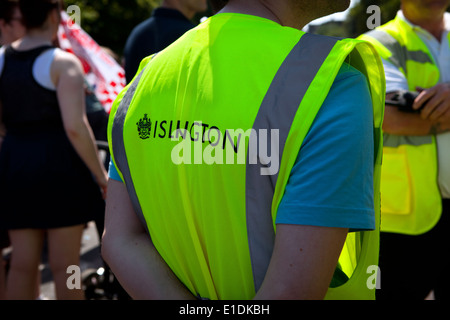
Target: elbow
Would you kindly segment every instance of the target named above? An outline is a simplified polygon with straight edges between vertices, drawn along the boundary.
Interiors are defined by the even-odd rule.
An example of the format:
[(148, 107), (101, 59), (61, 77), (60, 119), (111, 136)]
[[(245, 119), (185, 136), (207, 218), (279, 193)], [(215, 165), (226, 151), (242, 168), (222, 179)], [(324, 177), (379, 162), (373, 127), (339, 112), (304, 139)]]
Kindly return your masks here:
[(85, 131), (89, 128), (89, 124), (87, 118), (85, 117), (80, 118), (74, 117), (75, 118), (67, 119), (63, 121), (64, 125), (64, 129), (69, 139), (75, 139), (75, 140), (85, 136)]
[(65, 124), (64, 127), (66, 134), (71, 141), (74, 140), (75, 140), (81, 136), (81, 133), (80, 126), (75, 124)]

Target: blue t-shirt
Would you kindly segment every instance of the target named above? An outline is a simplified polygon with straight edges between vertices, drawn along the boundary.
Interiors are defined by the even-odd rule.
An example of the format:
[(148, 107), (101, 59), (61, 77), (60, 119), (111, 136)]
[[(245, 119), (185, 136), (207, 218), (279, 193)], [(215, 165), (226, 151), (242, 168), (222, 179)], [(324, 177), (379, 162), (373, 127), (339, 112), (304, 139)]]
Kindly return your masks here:
[[(373, 118), (372, 103), (366, 78), (358, 71), (347, 64), (343, 64), (333, 84), (329, 93), (304, 140), (299, 154), (293, 168), (281, 202), (278, 209), (276, 224), (289, 224), (348, 228), (352, 231), (361, 230), (375, 230), (375, 220), (373, 196), (373, 167), (374, 161)], [(115, 166), (111, 163), (109, 173), (111, 179), (122, 181)]]

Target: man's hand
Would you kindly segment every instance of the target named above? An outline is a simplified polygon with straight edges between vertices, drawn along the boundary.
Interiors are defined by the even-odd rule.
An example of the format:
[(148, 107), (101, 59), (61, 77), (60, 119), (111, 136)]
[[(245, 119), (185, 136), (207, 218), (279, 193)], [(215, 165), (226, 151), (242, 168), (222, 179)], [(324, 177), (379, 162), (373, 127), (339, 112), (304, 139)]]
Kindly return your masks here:
[(431, 121), (436, 123), (436, 131), (437, 133), (450, 130), (450, 83), (443, 83), (428, 89), (424, 89), (417, 86), (416, 91), (420, 92), (413, 105), (413, 109), (418, 109), (424, 104), (421, 114), (422, 119)]

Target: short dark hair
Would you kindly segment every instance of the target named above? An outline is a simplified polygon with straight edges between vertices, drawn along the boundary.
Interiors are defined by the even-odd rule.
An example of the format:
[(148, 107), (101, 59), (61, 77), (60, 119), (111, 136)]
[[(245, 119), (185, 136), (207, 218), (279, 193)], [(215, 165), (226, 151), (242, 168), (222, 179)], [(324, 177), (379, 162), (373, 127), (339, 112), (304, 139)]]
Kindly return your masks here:
[(42, 27), (47, 19), (48, 15), (52, 10), (60, 8), (60, 2), (56, 0), (19, 0), (19, 6), (22, 14), (22, 18), (24, 26), (28, 29), (34, 29)]
[(19, 3), (18, 0), (0, 0), (0, 19), (3, 19), (6, 23), (10, 23), (13, 18), (14, 12), (15, 9), (19, 7)]

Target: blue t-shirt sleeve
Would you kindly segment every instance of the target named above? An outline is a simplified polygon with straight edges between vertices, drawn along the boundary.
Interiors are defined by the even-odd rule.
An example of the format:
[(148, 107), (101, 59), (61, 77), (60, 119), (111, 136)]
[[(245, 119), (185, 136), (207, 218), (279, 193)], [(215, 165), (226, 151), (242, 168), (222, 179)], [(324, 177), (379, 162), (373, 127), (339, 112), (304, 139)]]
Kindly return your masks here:
[(374, 161), (373, 118), (372, 103), (366, 78), (358, 71), (344, 63), (327, 97), (302, 144), (298, 157), (292, 171), (277, 213), (276, 224), (290, 224), (348, 228), (352, 231), (361, 230), (373, 230), (375, 226), (375, 220), (373, 194), (373, 169)]
[(115, 165), (112, 160), (110, 160), (109, 167), (109, 173), (108, 171), (109, 178), (117, 181), (122, 182), (122, 180), (119, 174)]

